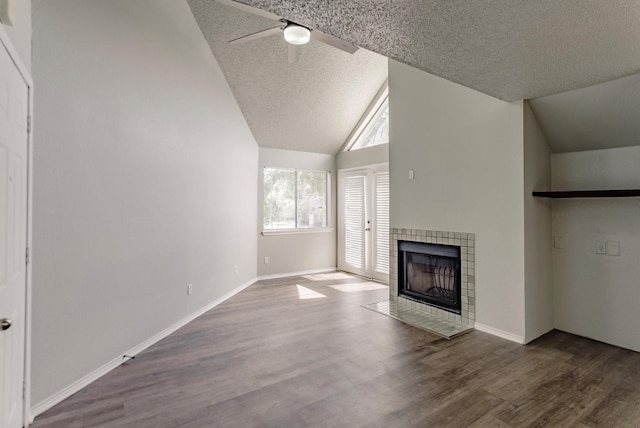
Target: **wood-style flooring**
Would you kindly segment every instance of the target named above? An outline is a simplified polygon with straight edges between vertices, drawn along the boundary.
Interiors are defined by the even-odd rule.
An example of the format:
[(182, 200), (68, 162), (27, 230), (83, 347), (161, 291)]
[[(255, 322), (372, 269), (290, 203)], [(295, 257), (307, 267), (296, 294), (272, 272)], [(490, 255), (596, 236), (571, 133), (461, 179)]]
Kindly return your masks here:
[[(359, 306), (386, 299), (387, 288), (367, 290), (360, 278), (312, 280), (301, 276), (284, 279), (258, 282), (35, 419), (34, 428), (57, 427), (318, 427), (489, 427), (640, 427), (640, 354), (555, 330), (525, 347), (475, 330), (449, 341)], [(337, 284), (353, 284), (340, 289), (330, 287)]]

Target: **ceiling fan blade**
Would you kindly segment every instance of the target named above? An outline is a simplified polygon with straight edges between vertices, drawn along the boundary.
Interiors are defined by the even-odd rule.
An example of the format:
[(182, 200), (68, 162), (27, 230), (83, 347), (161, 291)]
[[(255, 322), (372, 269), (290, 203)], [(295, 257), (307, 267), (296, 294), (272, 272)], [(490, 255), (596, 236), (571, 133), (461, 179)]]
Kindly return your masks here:
[(293, 64), (298, 62), (302, 49), (301, 50), (301, 45), (298, 45), (288, 44), (288, 60), (289, 64)]
[(336, 37), (323, 33), (318, 30), (313, 30), (311, 33), (311, 37), (316, 40), (351, 54), (355, 53), (359, 48), (351, 43), (344, 41)]
[(242, 43), (273, 35), (282, 31), (281, 27), (276, 27), (263, 30), (243, 36), (229, 41), (230, 44), (235, 44)]
[(233, 7), (251, 13), (255, 15), (261, 16), (269, 19), (278, 20), (281, 18), (274, 14), (233, 0), (217, 0), (219, 3)]

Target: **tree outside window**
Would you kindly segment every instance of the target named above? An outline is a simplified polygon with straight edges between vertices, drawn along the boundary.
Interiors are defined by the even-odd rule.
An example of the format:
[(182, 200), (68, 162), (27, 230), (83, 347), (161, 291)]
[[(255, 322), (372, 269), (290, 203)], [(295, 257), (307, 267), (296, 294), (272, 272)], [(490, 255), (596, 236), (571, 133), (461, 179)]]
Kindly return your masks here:
[(326, 228), (328, 224), (327, 206), (328, 197), (329, 173), (316, 171), (273, 168), (264, 168), (264, 213), (263, 226), (265, 230), (307, 229), (316, 228)]

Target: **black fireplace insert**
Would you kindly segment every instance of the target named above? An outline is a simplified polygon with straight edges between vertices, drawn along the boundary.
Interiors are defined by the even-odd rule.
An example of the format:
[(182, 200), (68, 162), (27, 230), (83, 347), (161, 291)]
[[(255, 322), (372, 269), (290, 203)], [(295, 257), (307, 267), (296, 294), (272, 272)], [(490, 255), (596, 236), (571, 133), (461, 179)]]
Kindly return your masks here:
[(461, 315), (461, 269), (460, 246), (424, 243), (409, 241), (398, 241), (398, 294), (403, 297), (422, 302)]

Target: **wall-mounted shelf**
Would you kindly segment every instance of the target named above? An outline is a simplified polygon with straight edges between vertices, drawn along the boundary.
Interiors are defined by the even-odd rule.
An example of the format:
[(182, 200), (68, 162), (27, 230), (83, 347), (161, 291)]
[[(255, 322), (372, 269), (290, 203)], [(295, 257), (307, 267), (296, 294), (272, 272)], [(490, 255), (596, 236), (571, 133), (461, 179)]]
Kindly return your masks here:
[(633, 197), (640, 197), (640, 189), (624, 189), (620, 190), (591, 190), (569, 191), (535, 191), (531, 194), (536, 197), (549, 198), (610, 198)]

